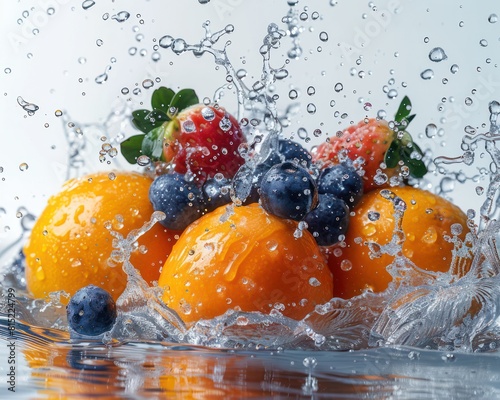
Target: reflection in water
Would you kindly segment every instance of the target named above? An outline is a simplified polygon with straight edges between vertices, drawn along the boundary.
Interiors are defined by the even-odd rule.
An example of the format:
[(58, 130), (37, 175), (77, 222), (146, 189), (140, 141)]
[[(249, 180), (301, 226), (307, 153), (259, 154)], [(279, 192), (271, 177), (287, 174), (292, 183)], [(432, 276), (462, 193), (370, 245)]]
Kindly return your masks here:
[[(404, 399), (427, 398), (498, 398), (500, 394), (500, 357), (494, 354), (458, 354), (403, 347), (384, 348), (343, 352), (283, 350), (257, 350), (253, 351), (219, 350), (193, 346), (184, 346), (166, 343), (134, 343), (107, 347), (99, 343), (85, 343), (71, 344), (67, 334), (58, 330), (35, 328), (20, 324), (18, 330), (18, 364), (27, 363), (26, 375), (19, 384), (23, 392), (34, 398), (65, 399), (96, 397), (106, 399), (131, 398), (175, 398), (182, 399), (243, 398), (393, 398)], [(0, 334), (6, 335), (6, 319), (1, 319)]]

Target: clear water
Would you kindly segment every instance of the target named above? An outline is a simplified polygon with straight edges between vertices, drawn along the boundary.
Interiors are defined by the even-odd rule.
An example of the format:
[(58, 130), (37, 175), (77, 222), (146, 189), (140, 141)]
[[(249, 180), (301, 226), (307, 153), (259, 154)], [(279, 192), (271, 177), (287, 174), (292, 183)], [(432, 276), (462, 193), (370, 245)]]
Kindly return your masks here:
[[(312, 2), (282, 1), (273, 6), (259, 0), (251, 7), (240, 1), (203, 1), (191, 5), (154, 1), (117, 5), (57, 0), (9, 7), (3, 15), (11, 60), (6, 60), (0, 79), (5, 83), (3, 121), (22, 134), (1, 133), (6, 148), (1, 152), (0, 259), (3, 268), (0, 367), (1, 375), (7, 379), (9, 355), (15, 355), (17, 398), (86, 398), (91, 396), (110, 398), (237, 398), (246, 397), (261, 398), (497, 398), (499, 389), (500, 301), (497, 244), (497, 198), (499, 157), (497, 153), (499, 81), (496, 56), (500, 42), (494, 1), (474, 7), (448, 0), (437, 5), (424, 1), (416, 5), (390, 1), (353, 4), (332, 1)], [(56, 293), (49, 303), (28, 297), (23, 290), (21, 246), (45, 200), (65, 179), (101, 169), (126, 168), (112, 150), (131, 131), (127, 116), (141, 102), (147, 105), (151, 89), (161, 84), (200, 88), (203, 96), (231, 104), (241, 119), (248, 121), (246, 132), (266, 153), (276, 136), (262, 134), (269, 130), (303, 140), (309, 147), (319, 143), (338, 129), (369, 114), (389, 117), (403, 95), (409, 94), (420, 118), (412, 124), (412, 133), (426, 144), (433, 171), (420, 185), (450, 198), (467, 210), (478, 229), (467, 238), (473, 243), (476, 256), (469, 274), (459, 280), (460, 258), (456, 258), (448, 274), (426, 274), (401, 257), (388, 270), (404, 276), (405, 284), (378, 295), (368, 293), (348, 301), (335, 299), (300, 322), (287, 319), (279, 314), (230, 313), (187, 329), (142, 283), (130, 264), (124, 263), (132, 282), (118, 304), (122, 312), (111, 334), (90, 342), (69, 337), (63, 308)], [(16, 331), (8, 317), (9, 296), (16, 295)], [(162, 24), (163, 16), (177, 12), (185, 16), (181, 23)], [(71, 39), (65, 33), (72, 24), (83, 33)], [(126, 252), (134, 238), (123, 238), (121, 250)], [(15, 340), (15, 351), (2, 343)], [(7, 393), (8, 383), (4, 378), (1, 388)]]

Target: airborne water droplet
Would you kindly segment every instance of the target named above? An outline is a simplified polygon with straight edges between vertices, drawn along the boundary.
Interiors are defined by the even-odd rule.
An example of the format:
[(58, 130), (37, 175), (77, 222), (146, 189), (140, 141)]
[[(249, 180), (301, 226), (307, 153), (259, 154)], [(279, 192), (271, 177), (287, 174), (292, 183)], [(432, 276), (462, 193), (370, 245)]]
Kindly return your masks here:
[(85, 0), (84, 2), (83, 0), (82, 7), (85, 11), (86, 10), (90, 8), (95, 5), (95, 1), (91, 0)]
[(425, 80), (429, 80), (433, 78), (434, 77), (434, 73), (432, 69), (426, 69), (420, 74), (421, 78)]
[(429, 59), (434, 62), (440, 62), (447, 59), (447, 56), (444, 50), (440, 47), (435, 47), (437, 48), (432, 49), (430, 53), (429, 54)]
[(122, 11), (111, 17), (114, 21), (115, 20), (120, 23), (125, 21), (130, 17), (130, 13), (129, 13), (126, 11)]
[(488, 21), (491, 23), (496, 23), (498, 20), (498, 16), (496, 14), (492, 14), (488, 17)]

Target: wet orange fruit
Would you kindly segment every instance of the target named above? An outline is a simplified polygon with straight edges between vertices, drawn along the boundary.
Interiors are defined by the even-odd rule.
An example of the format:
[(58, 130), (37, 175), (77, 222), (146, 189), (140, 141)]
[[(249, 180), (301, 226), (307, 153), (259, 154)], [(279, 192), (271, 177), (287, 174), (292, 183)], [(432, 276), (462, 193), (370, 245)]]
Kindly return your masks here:
[[(345, 247), (338, 247), (330, 254), (329, 265), (334, 276), (335, 297), (349, 298), (360, 294), (367, 289), (377, 292), (385, 290), (392, 279), (386, 268), (395, 258), (385, 253), (379, 258), (370, 258), (370, 248), (364, 243), (373, 242), (383, 246), (391, 241), (395, 225), (395, 213), (392, 201), (381, 196), (382, 189), (377, 189), (365, 195), (354, 209), (346, 236)], [(460, 224), (463, 228), (460, 237), (464, 239), (467, 228), (467, 217), (458, 207), (445, 199), (424, 190), (408, 186), (388, 189), (403, 200), (407, 207), (403, 218), (402, 227), (405, 234), (405, 240), (402, 246), (403, 254), (420, 268), (425, 270), (447, 272), (451, 266), (453, 245), (444, 239), (444, 235), (452, 236), (451, 230), (452, 224)]]
[(325, 260), (311, 234), (304, 230), (302, 237), (295, 239), (294, 234), (298, 223), (267, 214), (258, 204), (236, 207), (233, 214), (227, 217), (225, 207), (221, 207), (197, 220), (182, 233), (163, 268), (158, 284), (165, 289), (163, 301), (177, 312), (186, 323), (218, 316), (230, 309), (268, 313), (276, 306), (287, 317), (299, 320), (314, 309), (315, 305), (326, 303), (331, 299), (333, 292), (332, 277)]
[[(105, 226), (106, 221), (111, 221), (113, 230), (125, 236), (133, 229), (137, 229), (150, 219), (153, 209), (148, 198), (148, 191), (152, 180), (141, 174), (129, 172), (114, 172), (93, 174), (66, 182), (60, 192), (49, 199), (46, 207), (36, 221), (24, 250), (26, 257), (26, 278), (28, 290), (37, 298), (44, 298), (51, 292), (63, 290), (72, 295), (79, 289), (90, 284), (98, 286), (110, 292), (116, 300), (126, 286), (127, 277), (120, 264), (110, 265), (109, 260), (113, 248), (112, 243), (113, 237)], [(159, 278), (159, 273), (179, 233), (168, 231), (158, 223), (139, 239), (139, 247), (132, 253), (131, 262), (139, 270), (146, 281), (150, 282)]]

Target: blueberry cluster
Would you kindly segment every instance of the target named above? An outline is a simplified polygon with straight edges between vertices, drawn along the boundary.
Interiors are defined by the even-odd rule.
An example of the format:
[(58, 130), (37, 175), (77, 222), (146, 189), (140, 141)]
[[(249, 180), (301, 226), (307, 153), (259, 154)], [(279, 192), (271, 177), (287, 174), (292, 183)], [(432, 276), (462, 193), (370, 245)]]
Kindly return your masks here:
[(230, 191), (230, 180), (226, 178), (213, 178), (206, 180), (201, 188), (197, 186), (194, 182), (186, 181), (185, 175), (173, 172), (168, 174), (160, 175), (153, 181), (149, 191), (149, 197), (155, 211), (162, 211), (166, 217), (160, 222), (168, 229), (181, 231), (204, 214), (210, 212), (223, 205), (231, 202)]
[(253, 165), (243, 164), (232, 179), (214, 177), (208, 180), (199, 188), (194, 182), (186, 181), (184, 174), (173, 173), (157, 176), (150, 188), (149, 197), (154, 209), (165, 213), (166, 218), (160, 222), (168, 229), (181, 231), (204, 214), (233, 201), (243, 205), (259, 202), (266, 211), (282, 218), (305, 221), (319, 245), (326, 246), (337, 243), (340, 236), (346, 232), (349, 218), (349, 211), (359, 200), (362, 194), (362, 180), (353, 167), (346, 164), (335, 165), (322, 170), (315, 179), (311, 173), (312, 155), (298, 143), (288, 139), (280, 139), (276, 148), (270, 150), (264, 160)]
[(316, 179), (310, 174), (311, 160), (311, 154), (299, 144), (290, 140), (279, 140), (278, 152), (271, 152), (266, 161), (259, 164), (252, 170), (246, 165), (240, 168), (233, 181), (233, 188), (238, 198), (242, 199), (244, 204), (260, 201), (261, 205), (267, 212), (283, 218), (306, 222), (309, 230), (313, 235), (320, 246), (327, 246), (337, 243), (341, 235), (345, 234), (348, 226), (349, 216), (349, 210), (361, 199), (363, 187), (361, 178), (353, 167), (347, 164), (333, 165), (322, 170)]

